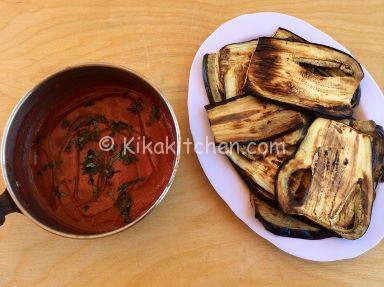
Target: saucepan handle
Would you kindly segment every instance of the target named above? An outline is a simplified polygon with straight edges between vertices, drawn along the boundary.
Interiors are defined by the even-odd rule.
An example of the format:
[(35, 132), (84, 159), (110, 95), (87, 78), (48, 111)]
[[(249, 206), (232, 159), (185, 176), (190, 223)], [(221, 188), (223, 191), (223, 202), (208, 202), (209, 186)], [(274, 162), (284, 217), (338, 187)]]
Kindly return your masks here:
[(5, 216), (8, 214), (15, 212), (20, 212), (18, 208), (15, 204), (8, 191), (6, 189), (0, 196), (0, 227), (5, 221)]

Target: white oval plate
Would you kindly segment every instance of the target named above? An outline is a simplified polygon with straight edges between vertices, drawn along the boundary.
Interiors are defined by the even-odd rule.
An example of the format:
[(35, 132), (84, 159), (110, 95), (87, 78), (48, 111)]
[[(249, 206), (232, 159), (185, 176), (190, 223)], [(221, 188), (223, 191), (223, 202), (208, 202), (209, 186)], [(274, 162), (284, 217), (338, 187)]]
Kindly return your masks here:
[[(211, 148), (209, 152), (202, 152), (206, 144), (206, 137), (212, 143), (213, 139), (204, 107), (208, 102), (202, 78), (202, 60), (205, 53), (217, 52), (223, 46), (230, 43), (245, 41), (263, 36), (271, 36), (279, 26), (285, 28), (312, 42), (328, 45), (349, 53), (347, 49), (327, 35), (304, 21), (291, 16), (277, 13), (257, 13), (243, 15), (224, 23), (206, 39), (197, 52), (190, 70), (188, 98), (188, 104), (190, 127), (194, 141), (197, 155), (204, 172), (217, 192), (236, 215), (255, 232), (285, 252), (304, 259), (316, 261), (332, 261), (356, 257), (371, 249), (381, 241), (384, 236), (384, 185), (380, 184), (378, 188), (370, 226), (365, 235), (357, 240), (347, 240), (339, 238), (333, 238), (318, 240), (304, 240), (277, 236), (264, 229), (262, 225), (254, 216), (254, 211), (250, 203), (248, 189), (232, 167), (226, 156), (215, 153)], [(354, 116), (360, 119), (373, 119), (379, 124), (384, 125), (384, 96), (367, 70), (363, 67), (365, 76), (361, 83), (362, 95), (360, 105), (356, 110)]]

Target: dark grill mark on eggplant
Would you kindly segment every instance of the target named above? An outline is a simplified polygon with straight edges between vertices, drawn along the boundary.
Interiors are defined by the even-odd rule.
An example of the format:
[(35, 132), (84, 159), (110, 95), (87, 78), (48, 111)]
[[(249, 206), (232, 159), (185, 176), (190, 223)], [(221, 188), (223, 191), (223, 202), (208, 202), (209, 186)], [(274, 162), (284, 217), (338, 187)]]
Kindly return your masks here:
[[(302, 107), (320, 113), (335, 117), (346, 117), (351, 115), (353, 106), (356, 101), (356, 91), (363, 76), (360, 65), (350, 56), (331, 48), (305, 42), (294, 42), (271, 38), (260, 38), (259, 43), (253, 56), (249, 67), (247, 81), (244, 87), (244, 92), (285, 103), (289, 105)], [(323, 99), (320, 103), (318, 99)]]
[(241, 96), (225, 103), (220, 103), (216, 106), (210, 105), (206, 107), (207, 112), (211, 127), (216, 143), (227, 142), (244, 142), (270, 140), (288, 133), (302, 127), (307, 120), (305, 116), (298, 112), (290, 110), (271, 104), (266, 103), (251, 96)]

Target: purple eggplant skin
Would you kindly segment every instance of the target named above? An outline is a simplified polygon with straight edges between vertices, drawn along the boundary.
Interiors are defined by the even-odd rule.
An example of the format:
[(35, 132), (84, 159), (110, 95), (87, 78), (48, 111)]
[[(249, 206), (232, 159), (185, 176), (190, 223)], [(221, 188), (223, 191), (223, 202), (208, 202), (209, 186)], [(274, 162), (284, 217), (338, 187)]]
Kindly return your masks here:
[(243, 98), (249, 96), (244, 94), (245, 95), (241, 95), (227, 99), (225, 99), (219, 102), (211, 102), (207, 105), (204, 106), (205, 110), (207, 111), (218, 106), (223, 105), (236, 100), (240, 98)]
[(354, 108), (359, 105), (361, 97), (361, 86), (359, 85), (352, 99), (351, 103), (353, 108)]
[(261, 216), (255, 213), (255, 217), (261, 222), (265, 229), (274, 234), (279, 236), (286, 237), (303, 239), (310, 240), (316, 240), (334, 237), (337, 237), (329, 231), (328, 230), (320, 229), (317, 231), (300, 230), (292, 229), (288, 228), (290, 227), (279, 226), (267, 221)]
[[(381, 171), (379, 176), (377, 180), (376, 186), (376, 188), (379, 183), (380, 182), (384, 182), (384, 154), (381, 155)], [(384, 130), (382, 126), (381, 125), (377, 125), (376, 127), (376, 131), (381, 138), (384, 143)], [(380, 159), (380, 158), (378, 159), (379, 161)]]
[(210, 104), (216, 103), (215, 102), (212, 93), (211, 88), (209, 84), (208, 76), (208, 72), (206, 69), (207, 62), (208, 60), (208, 55), (210, 54), (205, 54), (203, 57), (202, 67), (203, 71), (203, 80), (205, 88), (208, 98)]
[[(212, 75), (212, 71), (210, 71), (210, 69), (212, 70), (212, 65), (213, 65), (209, 60), (210, 56), (214, 56), (217, 54), (206, 54), (203, 56), (202, 67), (202, 72), (203, 80), (207, 96), (208, 96), (209, 103), (213, 104), (221, 101), (225, 98), (221, 89), (221, 84), (219, 80), (211, 79)], [(211, 88), (216, 89), (218, 90), (216, 91)], [(211, 83), (211, 81), (214, 81), (214, 83)]]
[[(337, 236), (332, 232), (325, 229), (317, 225), (307, 221), (302, 220), (294, 216), (287, 215), (287, 218), (276, 215), (276, 212), (283, 214), (283, 212), (279, 210), (275, 207), (270, 205), (266, 202), (257, 198), (252, 198), (251, 194), (251, 202), (253, 199), (253, 203), (255, 210), (255, 217), (259, 220), (266, 230), (276, 235), (285, 237), (296, 238), (311, 240), (315, 240), (333, 237)], [(297, 224), (300, 224), (300, 220), (302, 223), (302, 229), (298, 228)], [(293, 223), (291, 218), (298, 220), (294, 223)], [(309, 225), (311, 226), (311, 228), (305, 227)], [(267, 212), (270, 212), (269, 216), (268, 216)], [(296, 227), (291, 225), (296, 224)]]

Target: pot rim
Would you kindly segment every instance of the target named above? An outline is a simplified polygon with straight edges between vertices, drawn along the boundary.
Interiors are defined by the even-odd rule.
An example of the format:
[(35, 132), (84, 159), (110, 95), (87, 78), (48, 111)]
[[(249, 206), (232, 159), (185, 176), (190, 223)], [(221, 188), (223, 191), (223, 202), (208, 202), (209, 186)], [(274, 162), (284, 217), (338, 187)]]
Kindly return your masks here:
[[(23, 214), (38, 226), (54, 234), (69, 238), (80, 239), (90, 239), (107, 237), (108, 236), (119, 233), (131, 227), (140, 221), (152, 211), (164, 198), (168, 192), (175, 178), (176, 173), (179, 166), (181, 146), (181, 139), (180, 130), (176, 115), (170, 103), (161, 90), (148, 80), (148, 78), (133, 70), (120, 65), (101, 62), (89, 62), (81, 64), (70, 66), (52, 73), (41, 81), (31, 89), (25, 93), (23, 97), (17, 102), (10, 115), (5, 126), (0, 150), (2, 173), (6, 186), (6, 188), (15, 204)], [(5, 152), (5, 147), (10, 127), (18, 112), (25, 102), (36, 90), (42, 84), (58, 74), (78, 68), (85, 68), (87, 67), (104, 67), (118, 69), (124, 72), (130, 73), (139, 78), (155, 90), (165, 104), (172, 118), (173, 125), (176, 133), (176, 151), (174, 164), (172, 173), (166, 186), (157, 200), (152, 204), (150, 208), (132, 222), (117, 229), (99, 234), (81, 235), (72, 233), (64, 232), (48, 226), (42, 223), (27, 211), (19, 201), (11, 187), (6, 167)]]

